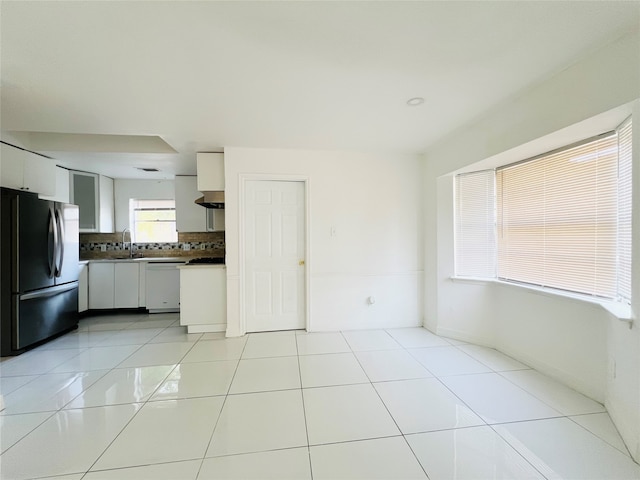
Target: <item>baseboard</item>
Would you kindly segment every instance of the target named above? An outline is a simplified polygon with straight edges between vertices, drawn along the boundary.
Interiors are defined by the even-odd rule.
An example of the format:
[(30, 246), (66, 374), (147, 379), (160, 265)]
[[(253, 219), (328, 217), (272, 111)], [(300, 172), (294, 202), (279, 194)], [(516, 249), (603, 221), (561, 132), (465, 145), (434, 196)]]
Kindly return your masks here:
[[(485, 346), (491, 348), (495, 348), (493, 340), (488, 338), (479, 336), (471, 335), (467, 332), (446, 328), (438, 327), (434, 333), (438, 334), (437, 335), (478, 345)], [(432, 331), (428, 329), (428, 327), (427, 330)]]
[(211, 333), (226, 332), (226, 324), (212, 324), (208, 325), (187, 325), (187, 333), (191, 334), (192, 333)]

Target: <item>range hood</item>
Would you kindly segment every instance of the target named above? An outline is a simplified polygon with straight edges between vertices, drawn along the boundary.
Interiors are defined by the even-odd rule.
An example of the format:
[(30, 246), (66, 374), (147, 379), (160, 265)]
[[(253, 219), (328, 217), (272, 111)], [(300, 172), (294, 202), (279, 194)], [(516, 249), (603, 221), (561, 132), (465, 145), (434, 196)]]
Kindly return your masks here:
[(202, 192), (203, 196), (195, 200), (195, 203), (202, 206), (206, 208), (219, 209), (225, 209), (224, 200), (224, 191), (206, 191)]

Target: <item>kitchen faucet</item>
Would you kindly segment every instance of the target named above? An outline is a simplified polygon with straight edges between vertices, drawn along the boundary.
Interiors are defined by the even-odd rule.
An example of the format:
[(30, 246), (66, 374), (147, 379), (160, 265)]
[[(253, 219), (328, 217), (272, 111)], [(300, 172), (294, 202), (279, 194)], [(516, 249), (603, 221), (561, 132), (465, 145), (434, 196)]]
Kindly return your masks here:
[[(123, 229), (122, 234), (122, 244), (124, 249), (125, 243), (125, 234), (128, 230), (131, 236), (131, 232), (129, 228), (127, 227)], [(129, 242), (129, 254), (130, 258), (133, 258), (133, 245), (132, 241)]]

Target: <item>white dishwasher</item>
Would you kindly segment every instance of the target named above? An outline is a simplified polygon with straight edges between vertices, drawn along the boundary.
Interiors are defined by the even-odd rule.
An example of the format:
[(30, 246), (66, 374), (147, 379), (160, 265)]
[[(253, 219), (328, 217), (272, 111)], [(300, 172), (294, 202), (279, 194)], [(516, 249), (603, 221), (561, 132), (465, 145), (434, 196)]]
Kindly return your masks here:
[(179, 312), (180, 292), (180, 279), (178, 267), (185, 263), (167, 262), (155, 262), (151, 261), (147, 263), (146, 272), (146, 306), (150, 313)]

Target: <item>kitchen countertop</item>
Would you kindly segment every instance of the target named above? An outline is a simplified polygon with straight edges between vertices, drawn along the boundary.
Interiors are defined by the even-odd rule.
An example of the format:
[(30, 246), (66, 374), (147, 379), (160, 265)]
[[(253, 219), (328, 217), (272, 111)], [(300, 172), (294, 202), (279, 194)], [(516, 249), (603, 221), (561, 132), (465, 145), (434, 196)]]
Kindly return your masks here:
[(185, 269), (206, 268), (226, 268), (226, 266), (227, 265), (223, 264), (222, 264), (200, 263), (202, 264), (187, 264), (181, 265), (176, 268), (180, 269)]
[(141, 257), (131, 258), (128, 257), (124, 258), (118, 258), (96, 259), (82, 260), (79, 262), (102, 263), (111, 263), (134, 262), (139, 262), (162, 263), (183, 263), (187, 262), (191, 258), (179, 257)]

